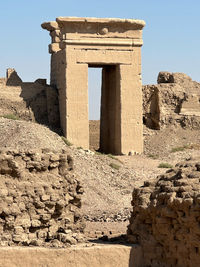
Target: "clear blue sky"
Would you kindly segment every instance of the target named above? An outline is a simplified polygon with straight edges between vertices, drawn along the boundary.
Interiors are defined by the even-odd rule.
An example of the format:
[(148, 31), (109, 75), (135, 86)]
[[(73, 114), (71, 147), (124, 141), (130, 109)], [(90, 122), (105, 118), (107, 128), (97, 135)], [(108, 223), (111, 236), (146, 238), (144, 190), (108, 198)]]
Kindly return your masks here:
[[(88, 0), (33, 0), (1, 0), (0, 19), (0, 77), (4, 77), (6, 68), (11, 67), (15, 68), (23, 81), (33, 81), (38, 78), (49, 78), (50, 56), (48, 53), (48, 46), (50, 39), (48, 32), (41, 29), (40, 24), (45, 21), (55, 20), (57, 16), (106, 17), (115, 17), (124, 18), (143, 19), (147, 22), (143, 32), (144, 45), (142, 49), (142, 78), (144, 84), (155, 83), (159, 71), (164, 70), (174, 72), (183, 72), (191, 76), (193, 80), (200, 81), (200, 0), (170, 0), (166, 1), (160, 0), (115, 0), (100, 0), (96, 1)], [(99, 70), (89, 72), (89, 79), (90, 109), (90, 118), (98, 118), (100, 88), (100, 79)]]

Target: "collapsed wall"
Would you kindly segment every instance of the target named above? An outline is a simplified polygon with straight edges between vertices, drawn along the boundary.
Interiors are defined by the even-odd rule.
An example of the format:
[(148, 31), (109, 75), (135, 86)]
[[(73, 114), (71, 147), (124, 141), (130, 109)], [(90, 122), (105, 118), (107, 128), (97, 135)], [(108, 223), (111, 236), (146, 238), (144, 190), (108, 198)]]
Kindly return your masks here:
[(0, 116), (8, 117), (13, 115), (21, 119), (28, 121), (35, 121), (42, 124), (48, 125), (54, 128), (60, 128), (59, 113), (59, 107), (57, 91), (56, 89), (46, 84), (46, 79), (38, 79), (34, 82), (23, 82), (14, 69), (7, 69), (7, 78), (0, 78)]
[(134, 189), (132, 203), (133, 209), (127, 234), (130, 242), (140, 244), (143, 252), (143, 266), (199, 266), (200, 258), (200, 182), (200, 162), (189, 160), (182, 163), (177, 164), (175, 168), (168, 171), (163, 175), (159, 176), (154, 182), (146, 181), (142, 187)]
[(168, 125), (179, 125), (184, 128), (196, 129), (200, 129), (200, 83), (193, 81), (190, 77), (183, 73), (160, 72), (158, 76), (158, 85), (147, 85), (143, 86), (143, 116), (145, 124), (150, 128), (155, 129), (159, 129), (164, 127)]
[(8, 151), (0, 151), (0, 246), (29, 245), (56, 247), (63, 247), (75, 244), (83, 239), (82, 233), (85, 226), (79, 212), (81, 205), (81, 197), (83, 190), (78, 179), (73, 175), (73, 162), (71, 157), (64, 151), (61, 153), (49, 152), (49, 150), (33, 151)]

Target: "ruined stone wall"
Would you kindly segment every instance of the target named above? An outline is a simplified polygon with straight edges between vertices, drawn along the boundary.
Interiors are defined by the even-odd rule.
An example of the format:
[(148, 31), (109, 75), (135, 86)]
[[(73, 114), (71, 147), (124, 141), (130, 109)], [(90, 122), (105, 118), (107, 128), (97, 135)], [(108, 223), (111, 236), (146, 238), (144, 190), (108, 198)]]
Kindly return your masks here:
[(7, 76), (6, 81), (6, 85), (13, 86), (20, 86), (22, 84), (22, 80), (21, 79), (18, 75), (14, 68), (8, 68), (6, 74)]
[(0, 154), (0, 246), (26, 245), (30, 245), (54, 247), (62, 247), (77, 243), (83, 239), (82, 234), (84, 228), (84, 224), (80, 215), (79, 210), (81, 206), (81, 197), (83, 189), (79, 181), (73, 174), (73, 162), (71, 157), (64, 151), (61, 153), (56, 153), (43, 150), (44, 151), (1, 151)]
[(199, 266), (200, 258), (200, 182), (200, 162), (189, 160), (185, 162), (177, 164), (175, 168), (169, 170), (163, 175), (159, 176), (154, 182), (146, 181), (142, 187), (134, 189), (132, 203), (133, 209), (128, 228), (128, 237), (130, 242), (140, 244), (143, 252), (143, 266), (173, 266), (188, 267)]
[(190, 77), (182, 73), (178, 73), (160, 72), (158, 76), (158, 85), (147, 85), (143, 86), (143, 113), (145, 124), (149, 127), (155, 129), (159, 129), (164, 127), (168, 125), (179, 125), (184, 128), (200, 129), (200, 84), (196, 82), (192, 81)]
[(47, 85), (45, 79), (39, 79), (34, 82), (22, 82), (22, 81), (14, 69), (7, 69), (7, 78), (2, 78), (0, 82), (0, 116), (14, 115), (20, 119), (33, 121), (50, 126), (53, 128), (59, 128), (60, 126), (59, 106), (58, 99), (58, 94), (56, 88)]

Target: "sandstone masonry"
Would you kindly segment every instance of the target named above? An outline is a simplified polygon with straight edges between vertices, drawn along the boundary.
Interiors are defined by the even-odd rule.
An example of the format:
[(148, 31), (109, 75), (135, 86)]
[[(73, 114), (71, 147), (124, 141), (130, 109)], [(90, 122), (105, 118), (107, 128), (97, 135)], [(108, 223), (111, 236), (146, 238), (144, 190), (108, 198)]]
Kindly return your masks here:
[(52, 39), (52, 44), (48, 47), (51, 54), (51, 85), (58, 89), (59, 97), (60, 114), (61, 124), (65, 137), (75, 145), (88, 149), (89, 145), (88, 99), (88, 67), (102, 67), (101, 121), (100, 132), (100, 150), (107, 153), (118, 154), (126, 154), (130, 151), (143, 152), (142, 124), (142, 107), (141, 62), (142, 30), (146, 22), (141, 20), (123, 19), (107, 19), (87, 18), (65, 17), (58, 17), (55, 21), (42, 23), (42, 27), (50, 32)]

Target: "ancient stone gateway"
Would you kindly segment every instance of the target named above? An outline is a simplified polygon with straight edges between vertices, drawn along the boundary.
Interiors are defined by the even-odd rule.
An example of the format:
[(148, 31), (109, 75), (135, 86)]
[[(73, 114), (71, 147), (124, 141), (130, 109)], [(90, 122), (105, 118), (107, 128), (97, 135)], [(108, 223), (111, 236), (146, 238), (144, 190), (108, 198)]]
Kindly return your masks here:
[(123, 19), (109, 19), (87, 18), (65, 17), (58, 17), (56, 21), (43, 23), (42, 27), (50, 32), (52, 39), (52, 44), (48, 47), (51, 54), (51, 84), (57, 87), (59, 94), (59, 98), (61, 125), (66, 138), (74, 144), (87, 149), (89, 145), (88, 95), (88, 67), (102, 67), (101, 117), (100, 120), (100, 150), (106, 153), (121, 154), (126, 154), (131, 150), (141, 153), (143, 149), (142, 124), (142, 105), (141, 60), (142, 32), (145, 22), (141, 20)]

